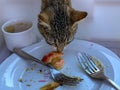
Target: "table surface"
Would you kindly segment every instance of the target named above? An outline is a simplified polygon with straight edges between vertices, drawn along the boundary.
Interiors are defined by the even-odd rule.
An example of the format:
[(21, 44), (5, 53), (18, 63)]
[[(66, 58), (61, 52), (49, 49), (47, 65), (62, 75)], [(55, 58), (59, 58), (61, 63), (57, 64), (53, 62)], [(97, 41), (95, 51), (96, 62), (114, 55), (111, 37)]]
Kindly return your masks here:
[(119, 58), (120, 56), (120, 41), (109, 41), (95, 40), (91, 40), (91, 41), (99, 44), (109, 49), (115, 53)]

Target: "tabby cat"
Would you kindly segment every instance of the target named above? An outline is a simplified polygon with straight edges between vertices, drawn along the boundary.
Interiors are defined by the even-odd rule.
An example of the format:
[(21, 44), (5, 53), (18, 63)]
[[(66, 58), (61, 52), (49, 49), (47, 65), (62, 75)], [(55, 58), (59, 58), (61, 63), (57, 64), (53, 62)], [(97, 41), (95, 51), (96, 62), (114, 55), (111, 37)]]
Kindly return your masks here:
[(79, 21), (87, 16), (87, 12), (79, 11), (76, 10), (72, 8), (71, 4), (71, 0), (42, 0), (41, 11), (39, 15), (38, 16), (38, 27), (40, 32), (43, 36), (48, 44), (49, 44), (56, 47), (57, 51), (63, 51), (64, 47), (70, 43), (74, 38), (74, 34), (75, 35), (78, 24), (78, 20)]

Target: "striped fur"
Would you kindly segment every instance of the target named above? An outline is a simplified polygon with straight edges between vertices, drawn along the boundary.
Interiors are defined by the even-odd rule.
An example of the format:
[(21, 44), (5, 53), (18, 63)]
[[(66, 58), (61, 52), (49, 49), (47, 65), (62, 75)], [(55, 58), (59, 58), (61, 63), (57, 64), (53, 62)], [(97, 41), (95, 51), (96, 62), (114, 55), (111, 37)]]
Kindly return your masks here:
[(56, 47), (58, 51), (62, 51), (66, 45), (72, 41), (76, 32), (78, 21), (79, 21), (87, 16), (87, 13), (86, 12), (82, 12), (74, 10), (71, 6), (71, 1), (69, 0), (42, 0), (41, 12), (40, 13), (38, 16), (38, 27), (41, 33), (45, 39), (47, 43)]

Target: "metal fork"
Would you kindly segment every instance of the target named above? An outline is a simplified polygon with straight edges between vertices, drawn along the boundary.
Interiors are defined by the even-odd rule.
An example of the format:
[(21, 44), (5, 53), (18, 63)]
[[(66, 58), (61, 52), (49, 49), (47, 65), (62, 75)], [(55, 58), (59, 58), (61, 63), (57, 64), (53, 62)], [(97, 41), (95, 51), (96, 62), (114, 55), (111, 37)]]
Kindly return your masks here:
[(14, 50), (13, 51), (19, 56), (25, 59), (34, 61), (38, 63), (46, 66), (49, 67), (51, 75), (54, 81), (59, 83), (61, 85), (67, 85), (74, 86), (78, 84), (82, 79), (81, 79), (77, 77), (70, 77), (53, 68), (51, 65), (47, 65), (45, 64), (40, 60), (34, 57), (29, 54), (18, 48), (14, 48)]
[(106, 76), (104, 75), (104, 71), (103, 67), (98, 67), (93, 60), (94, 58), (95, 60), (95, 58), (85, 53), (78, 53), (78, 57), (77, 55), (78, 59), (78, 60), (81, 66), (86, 73), (91, 77), (96, 79), (105, 80), (109, 82), (116, 90), (120, 90), (120, 86), (119, 86), (113, 81)]

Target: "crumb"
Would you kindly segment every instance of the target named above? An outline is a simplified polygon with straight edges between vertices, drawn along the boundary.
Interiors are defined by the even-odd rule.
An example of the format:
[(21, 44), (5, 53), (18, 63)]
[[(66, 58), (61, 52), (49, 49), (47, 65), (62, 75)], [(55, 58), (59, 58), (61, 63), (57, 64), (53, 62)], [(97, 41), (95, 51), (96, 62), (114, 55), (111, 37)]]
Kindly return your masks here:
[(42, 70), (39, 70), (38, 73), (41, 74), (42, 72)]
[(31, 70), (33, 71), (34, 69), (32, 66)]
[(22, 83), (23, 81), (23, 79), (21, 77), (18, 81)]
[(32, 85), (28, 84), (26, 86), (30, 87)]
[(38, 70), (41, 72), (42, 72), (42, 70)]
[(28, 69), (27, 67), (25, 71), (27, 72), (30, 71), (29, 67)]

